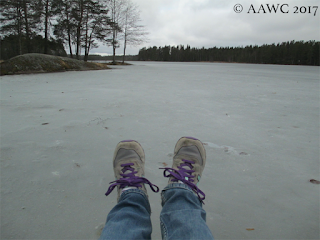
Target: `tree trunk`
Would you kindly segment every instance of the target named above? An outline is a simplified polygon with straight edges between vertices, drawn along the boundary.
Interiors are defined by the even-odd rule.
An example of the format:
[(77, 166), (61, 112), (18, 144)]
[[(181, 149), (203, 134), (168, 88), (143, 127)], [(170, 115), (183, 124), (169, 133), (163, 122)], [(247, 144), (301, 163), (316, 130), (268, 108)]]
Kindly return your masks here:
[[(116, 34), (115, 25), (113, 28), (113, 64), (116, 64), (115, 60), (116, 44)], [(113, 21), (114, 23), (116, 19), (115, 18), (115, 8), (116, 10), (115, 5), (116, 7), (115, 2), (115, 0), (113, 0), (113, 4), (114, 4), (113, 8), (112, 12), (113, 10)]]
[(45, 13), (45, 31), (44, 46), (44, 54), (48, 54), (48, 25), (49, 11), (48, 13), (49, 9), (49, 0), (46, 0)]
[(77, 38), (76, 53), (76, 57), (79, 61), (79, 57), (80, 43), (80, 30), (81, 26), (78, 26), (77, 29)]
[(88, 59), (88, 57), (91, 47), (92, 40), (94, 29), (95, 31), (95, 25), (92, 29), (92, 31), (89, 37), (87, 51), (87, 55), (85, 57), (85, 61), (89, 60)]
[(30, 33), (28, 21), (27, 4), (25, 0), (23, 0), (24, 17), (25, 21), (26, 38), (27, 52), (29, 53), (31, 52), (30, 37)]
[(124, 64), (125, 59), (126, 45), (126, 34), (124, 37), (124, 46), (123, 59), (122, 63)]
[(116, 53), (115, 49), (116, 51), (115, 44), (116, 43), (113, 43), (113, 64), (116, 64), (115, 57), (115, 51)]
[(73, 58), (73, 54), (72, 49), (71, 39), (70, 26), (68, 26), (68, 41), (69, 47), (70, 57)]
[(77, 28), (77, 41), (76, 52), (76, 56), (79, 61), (80, 58), (80, 51), (81, 39), (80, 41), (81, 35), (81, 29), (83, 13), (83, 0), (80, 0), (80, 4), (79, 8), (80, 12), (80, 17)]
[(68, 12), (69, 7), (66, 2), (65, 8), (67, 21), (68, 26), (67, 24), (68, 39), (68, 43), (69, 47), (70, 57), (73, 58), (72, 46), (71, 39), (71, 30), (69, 16), (69, 10)]
[(128, 16), (128, 7), (125, 13), (126, 14), (125, 17), (124, 37), (124, 46), (123, 59), (122, 63), (124, 64), (125, 59), (125, 55), (127, 40), (127, 32)]
[(18, 4), (16, 9), (17, 11), (17, 30), (19, 42), (19, 54), (22, 55), (22, 41), (21, 26), (21, 12), (20, 7)]
[(85, 35), (85, 52), (84, 61), (87, 62), (88, 58), (88, 9), (86, 12), (86, 19), (85, 28), (86, 26)]

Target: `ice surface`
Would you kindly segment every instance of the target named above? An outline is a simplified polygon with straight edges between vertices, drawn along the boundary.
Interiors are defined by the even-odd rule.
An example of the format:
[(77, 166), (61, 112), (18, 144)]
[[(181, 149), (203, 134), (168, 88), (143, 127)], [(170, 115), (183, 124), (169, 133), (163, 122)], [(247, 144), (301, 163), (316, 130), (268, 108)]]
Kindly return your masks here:
[[(161, 188), (165, 187), (167, 180), (158, 168), (171, 164), (174, 145), (181, 136), (195, 136), (203, 141), (207, 151), (207, 163), (199, 187), (207, 194), (204, 207), (207, 212), (207, 222), (216, 239), (319, 239), (319, 185), (309, 183), (310, 179), (319, 179), (319, 67), (208, 63), (172, 63), (134, 62), (133, 66), (117, 67), (111, 70), (6, 76), (1, 78), (1, 239), (96, 239), (108, 213), (116, 203), (116, 190), (108, 197), (104, 196), (109, 182), (114, 180), (111, 161), (116, 144), (123, 139), (136, 139), (143, 145), (146, 156), (146, 177)], [(153, 239), (160, 239), (159, 215), (161, 210), (160, 195), (148, 190), (152, 210)]]

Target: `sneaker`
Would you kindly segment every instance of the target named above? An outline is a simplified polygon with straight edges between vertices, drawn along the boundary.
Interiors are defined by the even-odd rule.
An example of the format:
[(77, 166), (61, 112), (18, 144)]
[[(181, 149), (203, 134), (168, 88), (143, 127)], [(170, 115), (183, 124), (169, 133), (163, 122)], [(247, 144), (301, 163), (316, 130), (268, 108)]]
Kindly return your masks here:
[(108, 196), (112, 192), (115, 187), (117, 187), (118, 193), (118, 202), (122, 192), (129, 189), (136, 188), (141, 189), (148, 196), (144, 184), (149, 184), (150, 188), (155, 192), (159, 192), (159, 188), (144, 177), (144, 170), (145, 158), (144, 151), (140, 144), (136, 141), (132, 140), (124, 140), (119, 143), (116, 147), (114, 154), (113, 161), (113, 166), (116, 180), (110, 183), (108, 190), (105, 195)]
[(189, 186), (197, 195), (199, 199), (202, 203), (205, 198), (205, 195), (197, 186), (200, 180), (206, 161), (206, 152), (204, 147), (201, 141), (195, 138), (191, 137), (181, 137), (176, 144), (174, 151), (173, 163), (172, 168), (160, 168), (165, 169), (164, 174), (165, 177), (169, 177), (169, 181), (168, 184), (175, 183), (183, 183)]

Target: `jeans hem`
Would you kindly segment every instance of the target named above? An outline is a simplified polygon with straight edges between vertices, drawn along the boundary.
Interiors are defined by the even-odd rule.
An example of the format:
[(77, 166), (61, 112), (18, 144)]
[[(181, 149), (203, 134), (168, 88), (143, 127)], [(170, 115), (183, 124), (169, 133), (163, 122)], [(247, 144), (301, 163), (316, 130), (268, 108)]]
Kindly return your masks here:
[(188, 190), (192, 192), (193, 193), (195, 192), (187, 185), (183, 183), (170, 183), (172, 184), (168, 184), (162, 191), (163, 191), (174, 188), (180, 188)]
[(148, 196), (143, 190), (136, 188), (138, 189), (130, 189), (126, 190), (123, 192), (121, 194), (118, 202), (122, 201), (124, 197), (128, 194), (132, 193), (136, 193), (140, 194), (149, 202)]
[(190, 192), (196, 196), (197, 196), (198, 199), (198, 197), (192, 189), (187, 185), (183, 183), (172, 183), (168, 184), (162, 191), (161, 194), (162, 206), (164, 205), (167, 200), (164, 193), (165, 193), (165, 191), (173, 189), (182, 189), (186, 190)]

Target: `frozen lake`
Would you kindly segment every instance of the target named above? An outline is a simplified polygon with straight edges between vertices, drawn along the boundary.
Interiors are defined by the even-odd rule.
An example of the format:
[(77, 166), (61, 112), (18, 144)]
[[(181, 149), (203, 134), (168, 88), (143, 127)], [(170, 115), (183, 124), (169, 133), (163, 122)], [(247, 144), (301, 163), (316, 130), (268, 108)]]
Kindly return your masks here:
[[(319, 185), (310, 183), (310, 179), (319, 179), (319, 67), (208, 63), (175, 63), (133, 62), (133, 66), (117, 67), (111, 70), (6, 76), (0, 78), (1, 100), (1, 239), (96, 239), (109, 211), (116, 203), (116, 190), (108, 197), (104, 196), (110, 181), (114, 180), (112, 164), (113, 151), (118, 142), (125, 139), (136, 139), (142, 144), (146, 155), (146, 177), (161, 188), (165, 187), (168, 179), (163, 178), (163, 171), (158, 169), (166, 164), (171, 166), (174, 145), (181, 136), (194, 136), (204, 141), (207, 153), (207, 163), (199, 187), (206, 195), (204, 208), (207, 212), (207, 223), (216, 239), (319, 239)], [(153, 239), (161, 239), (159, 217), (161, 209), (160, 195), (152, 192), (147, 186), (152, 211)]]

